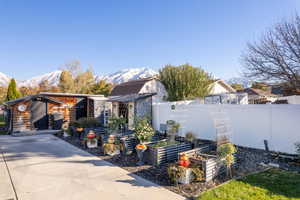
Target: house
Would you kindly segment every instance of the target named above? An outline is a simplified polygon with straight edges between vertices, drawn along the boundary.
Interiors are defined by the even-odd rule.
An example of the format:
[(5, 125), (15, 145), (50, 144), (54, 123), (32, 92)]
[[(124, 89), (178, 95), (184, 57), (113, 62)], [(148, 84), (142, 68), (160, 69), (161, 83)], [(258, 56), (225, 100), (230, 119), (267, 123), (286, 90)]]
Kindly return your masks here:
[(132, 129), (134, 124), (135, 117), (152, 117), (152, 104), (155, 102), (160, 102), (164, 100), (167, 96), (167, 92), (165, 88), (161, 82), (155, 78), (147, 78), (131, 81), (125, 82), (115, 86), (112, 91), (108, 101), (112, 103), (112, 115), (118, 117), (123, 116), (126, 120), (128, 125), (128, 129)]
[(206, 96), (204, 99), (204, 104), (248, 104), (248, 97), (247, 93), (239, 93), (233, 88), (228, 84), (222, 80), (218, 79), (211, 84), (211, 88), (210, 95)]
[(222, 94), (227, 93), (236, 93), (236, 90), (233, 88), (228, 84), (222, 80), (220, 79), (215, 80), (211, 85), (211, 88), (210, 95)]
[[(75, 94), (62, 93), (39, 93), (41, 94), (32, 95), (20, 98), (10, 101), (4, 103), (8, 118), (8, 129), (10, 133), (38, 130), (54, 130), (61, 129), (62, 122), (65, 121), (70, 122), (85, 117), (95, 117), (103, 121), (103, 112), (106, 110), (105, 105), (106, 98), (101, 95)], [(99, 107), (104, 110), (100, 111), (99, 112)], [(103, 105), (102, 108), (99, 104)]]
[(278, 96), (278, 95), (272, 93), (270, 89), (265, 90), (253, 88), (247, 88), (241, 91), (244, 92), (248, 94), (248, 98), (249, 104), (262, 104), (271, 103), (277, 100)]
[(221, 93), (223, 94), (218, 94), (206, 96), (204, 99), (204, 104), (248, 104), (248, 94), (246, 93)]

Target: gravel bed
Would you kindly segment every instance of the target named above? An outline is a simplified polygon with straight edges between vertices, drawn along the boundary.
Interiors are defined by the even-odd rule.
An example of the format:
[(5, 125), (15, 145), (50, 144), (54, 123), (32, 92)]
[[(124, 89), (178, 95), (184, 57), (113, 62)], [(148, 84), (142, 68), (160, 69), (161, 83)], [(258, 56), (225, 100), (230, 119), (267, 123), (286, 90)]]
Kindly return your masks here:
[[(120, 167), (132, 173), (151, 181), (164, 187), (169, 190), (188, 198), (198, 197), (200, 193), (212, 188), (229, 180), (225, 175), (222, 175), (209, 182), (194, 182), (190, 184), (184, 185), (176, 185), (170, 182), (166, 171), (167, 166), (163, 166), (157, 167), (149, 165), (137, 166), (138, 159), (136, 153), (132, 153), (131, 155), (124, 155), (108, 156), (103, 154), (101, 148), (87, 149), (82, 146), (79, 141), (71, 138), (67, 138), (59, 137), (62, 139), (74, 145), (79, 148), (84, 150), (102, 159)], [(260, 150), (255, 150), (247, 148), (238, 147), (238, 150), (236, 154), (236, 157), (238, 164), (236, 169), (233, 169), (233, 175), (236, 177), (244, 176), (250, 173), (263, 170), (267, 168), (267, 165), (263, 165), (260, 163), (281, 163), (282, 167), (283, 163), (276, 160), (272, 159), (272, 157), (264, 151)], [(286, 164), (285, 167), (289, 166), (289, 169), (293, 168)], [(299, 168), (295, 167), (300, 171), (300, 167)]]

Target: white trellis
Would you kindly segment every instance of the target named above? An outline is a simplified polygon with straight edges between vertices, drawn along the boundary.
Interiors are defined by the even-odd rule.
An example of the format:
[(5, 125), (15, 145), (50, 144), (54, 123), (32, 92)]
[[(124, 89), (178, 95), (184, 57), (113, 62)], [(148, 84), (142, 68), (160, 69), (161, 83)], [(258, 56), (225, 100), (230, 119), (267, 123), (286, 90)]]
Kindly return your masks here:
[(210, 114), (212, 118), (215, 130), (216, 130), (216, 139), (217, 147), (218, 147), (223, 144), (230, 143), (231, 143), (232, 137), (232, 128), (228, 114), (222, 108), (222, 106), (218, 106), (210, 112)]

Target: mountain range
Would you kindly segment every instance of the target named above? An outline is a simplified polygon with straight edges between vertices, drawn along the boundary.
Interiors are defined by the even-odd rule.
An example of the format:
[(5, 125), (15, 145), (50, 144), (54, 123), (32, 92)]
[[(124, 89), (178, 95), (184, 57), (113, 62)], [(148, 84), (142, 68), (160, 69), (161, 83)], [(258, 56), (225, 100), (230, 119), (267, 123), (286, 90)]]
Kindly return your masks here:
[[(95, 81), (104, 80), (105, 80), (111, 83), (118, 84), (124, 82), (130, 81), (131, 80), (135, 80), (143, 78), (151, 77), (157, 74), (157, 72), (152, 69), (148, 68), (133, 68), (129, 69), (124, 69), (108, 75), (96, 75), (95, 77)], [(17, 81), (17, 86), (20, 87), (35, 87), (39, 85), (42, 81), (48, 80), (49, 85), (53, 86), (57, 86), (59, 82), (60, 76), (62, 72), (61, 70), (59, 70), (52, 72), (48, 73), (25, 80)], [(0, 86), (7, 86), (11, 78), (5, 74), (0, 72)]]

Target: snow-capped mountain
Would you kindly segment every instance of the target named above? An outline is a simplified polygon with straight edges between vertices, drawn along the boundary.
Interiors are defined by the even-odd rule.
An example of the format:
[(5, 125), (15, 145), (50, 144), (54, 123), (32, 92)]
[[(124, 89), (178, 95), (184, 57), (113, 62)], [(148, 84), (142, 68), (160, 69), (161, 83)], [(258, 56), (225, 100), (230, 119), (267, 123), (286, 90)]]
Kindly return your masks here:
[[(112, 83), (117, 84), (128, 81), (133, 80), (135, 80), (143, 78), (151, 77), (157, 74), (157, 72), (151, 69), (147, 68), (134, 68), (130, 69), (124, 69), (109, 75), (101, 75), (95, 76), (95, 80), (97, 81), (101, 80), (105, 80)], [(27, 80), (21, 81), (17, 81), (17, 86), (20, 87), (36, 87), (43, 81), (47, 80), (50, 86), (57, 86), (59, 82), (60, 76), (62, 72), (62, 71), (58, 70), (56, 71), (37, 76)], [(6, 75), (0, 72), (0, 86), (7, 86), (10, 80), (10, 78)]]
[(96, 81), (103, 80), (105, 80), (112, 83), (117, 84), (129, 81), (134, 80), (151, 77), (157, 75), (157, 72), (151, 69), (147, 68), (130, 68), (132, 69), (127, 69), (121, 70), (112, 74), (104, 76), (96, 76)]
[(0, 72), (0, 86), (7, 86), (8, 85), (11, 78), (8, 76)]
[(18, 87), (35, 87), (39, 85), (42, 82), (46, 80), (47, 80), (49, 85), (52, 86), (54, 86), (58, 85), (60, 77), (62, 71), (58, 70), (53, 72), (48, 73), (38, 76), (32, 78), (28, 80), (22, 81), (18, 81), (17, 83)]

